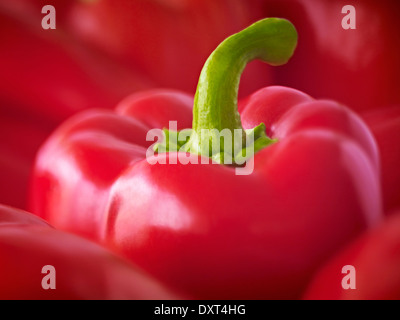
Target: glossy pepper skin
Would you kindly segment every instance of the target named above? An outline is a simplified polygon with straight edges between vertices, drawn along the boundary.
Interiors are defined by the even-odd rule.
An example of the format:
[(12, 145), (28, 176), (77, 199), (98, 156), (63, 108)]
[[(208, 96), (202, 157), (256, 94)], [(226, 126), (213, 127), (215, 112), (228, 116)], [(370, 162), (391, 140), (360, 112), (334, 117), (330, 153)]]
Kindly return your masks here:
[[(398, 209), (391, 212), (390, 217), (374, 229), (367, 232), (361, 236), (329, 261), (317, 274), (311, 283), (305, 294), (304, 298), (311, 300), (400, 300), (400, 273), (399, 269), (400, 263), (400, 212)], [(343, 289), (342, 284), (342, 280), (349, 272), (342, 273), (342, 267), (349, 265), (353, 266), (355, 271), (354, 276), (355, 289)], [(351, 280), (344, 279), (346, 283)]]
[[(220, 123), (238, 120), (235, 109), (237, 88), (222, 90), (231, 72), (238, 65), (234, 62), (219, 79), (208, 79), (207, 74), (218, 75), (228, 52), (236, 53), (235, 44), (250, 51), (242, 53), (247, 57), (260, 52), (259, 44), (269, 51), (261, 59), (274, 64), (285, 63), (293, 51), (295, 44), (295, 31), (289, 22), (279, 19), (265, 19), (231, 37), (214, 51), (203, 69), (195, 99), (181, 92), (161, 90), (133, 95), (121, 103), (114, 112), (101, 110), (88, 111), (70, 119), (58, 128), (39, 152), (32, 181), (32, 211), (58, 227), (96, 240), (123, 254), (162, 281), (197, 298), (234, 299), (296, 298), (300, 296), (311, 276), (326, 259), (363, 231), (380, 220), (381, 208), (378, 175), (379, 158), (376, 145), (369, 130), (355, 113), (333, 101), (316, 100), (297, 90), (277, 86), (263, 88), (238, 104), (241, 121), (237, 125), (249, 130), (264, 122), (267, 136), (279, 141), (258, 151), (254, 157), (254, 172), (248, 175), (237, 175), (234, 167), (217, 164), (150, 164), (148, 160), (188, 156), (193, 160), (206, 156), (181, 152), (162, 153), (146, 159), (146, 153), (154, 141), (145, 141), (149, 129), (169, 127), (169, 120), (177, 121), (178, 129), (191, 128), (193, 103), (194, 128), (201, 129), (201, 114), (217, 114), (214, 103), (209, 106), (212, 110), (203, 110), (208, 101), (220, 100), (222, 106)], [(254, 41), (265, 32), (265, 41)], [(275, 50), (276, 43), (284, 44)]]
[[(336, 100), (357, 111), (363, 111), (400, 103), (400, 92), (397, 87), (400, 82), (400, 35), (398, 31), (400, 27), (400, 5), (397, 1), (387, 0), (378, 1), (370, 0), (356, 0), (352, 1), (340, 0), (254, 0), (263, 6), (259, 11), (268, 16), (276, 16), (288, 19), (295, 25), (302, 37), (291, 63), (271, 71), (274, 83), (295, 88), (304, 91), (317, 98), (327, 98)], [(355, 10), (356, 29), (343, 29), (342, 20), (350, 12), (341, 10), (347, 5), (352, 5)]]
[[(0, 205), (0, 285), (0, 299), (5, 300), (62, 300), (91, 299), (99, 300), (134, 299), (178, 299), (178, 295), (172, 293), (150, 277), (131, 264), (96, 244), (75, 235), (69, 234), (55, 229), (38, 217), (27, 212), (7, 206)], [(49, 265), (55, 268), (53, 270), (55, 289), (44, 289), (41, 282), (50, 272), (46, 269), (42, 272), (43, 267)], [(49, 284), (49, 279), (44, 279), (44, 284)]]

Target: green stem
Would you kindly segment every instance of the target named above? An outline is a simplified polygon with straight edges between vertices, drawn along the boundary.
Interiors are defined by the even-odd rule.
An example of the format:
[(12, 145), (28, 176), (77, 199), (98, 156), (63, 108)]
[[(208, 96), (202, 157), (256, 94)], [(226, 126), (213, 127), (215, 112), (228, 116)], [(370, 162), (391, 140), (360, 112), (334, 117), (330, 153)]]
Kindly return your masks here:
[[(250, 61), (258, 59), (274, 66), (285, 64), (292, 55), (297, 43), (297, 33), (294, 27), (288, 20), (276, 18), (268, 18), (259, 21), (238, 33), (227, 38), (217, 47), (207, 60), (201, 72), (195, 96), (193, 114), (193, 121), (192, 132), (188, 142), (184, 146), (186, 151), (209, 156), (221, 161), (228, 156), (234, 160), (238, 150), (245, 150), (248, 146), (245, 139), (250, 135), (254, 135), (254, 144), (259, 150), (274, 141), (265, 136), (265, 129), (262, 124), (249, 131), (243, 129), (237, 107), (238, 92), (240, 77), (245, 67)], [(237, 138), (228, 147), (223, 143), (219, 134), (224, 130), (229, 130), (233, 138), (236, 130)], [(255, 143), (259, 139), (263, 140)]]

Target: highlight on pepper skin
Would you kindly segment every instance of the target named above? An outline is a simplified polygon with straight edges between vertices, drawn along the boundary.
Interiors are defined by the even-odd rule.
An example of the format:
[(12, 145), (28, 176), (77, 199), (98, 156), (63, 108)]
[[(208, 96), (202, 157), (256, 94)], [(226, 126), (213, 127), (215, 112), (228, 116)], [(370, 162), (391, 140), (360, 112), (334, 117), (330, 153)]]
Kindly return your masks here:
[[(77, 114), (56, 129), (39, 151), (32, 176), (31, 210), (58, 228), (83, 235), (114, 250), (169, 287), (199, 299), (299, 299), (312, 276), (329, 256), (382, 219), (379, 179), (379, 158), (376, 144), (367, 126), (354, 111), (332, 100), (315, 99), (299, 90), (281, 86), (269, 86), (255, 92), (244, 101), (237, 101), (237, 86), (245, 65), (253, 58), (272, 64), (287, 63), (297, 42), (297, 33), (289, 20), (274, 18), (259, 21), (222, 42), (205, 63), (194, 97), (179, 91), (155, 90), (134, 94), (119, 104), (115, 111), (91, 110)], [(254, 171), (248, 175), (237, 175), (234, 167), (221, 164), (202, 165), (178, 162), (171, 164), (149, 163), (146, 154), (153, 142), (146, 139), (150, 128), (166, 129), (171, 120), (176, 122), (176, 130), (162, 130), (166, 137), (158, 147), (169, 158), (175, 157), (183, 145), (193, 152), (192, 157), (213, 157), (229, 150), (213, 150), (214, 130), (227, 129), (231, 131), (254, 132), (257, 151), (254, 156)], [(182, 146), (170, 142), (172, 136), (189, 128)], [(220, 76), (220, 66), (230, 69), (231, 77)], [(242, 139), (231, 144), (244, 147)]]
[[(400, 262), (398, 258), (400, 203), (400, 41), (400, 4), (390, 0), (249, 0), (88, 0), (0, 0), (0, 205), (0, 299), (11, 300), (117, 300), (155, 300), (145, 313), (182, 316), (252, 314), (251, 300), (400, 300)], [(222, 300), (242, 300), (232, 304)], [(190, 307), (188, 300), (199, 300)], [(211, 304), (204, 300), (221, 300)]]
[(154, 299), (171, 300), (182, 299), (182, 297), (169, 291), (138, 268), (98, 245), (76, 235), (66, 233), (55, 229), (43, 220), (27, 212), (6, 206), (0, 205), (0, 253), (2, 260), (0, 267), (0, 299), (7, 300), (80, 300), (84, 299), (111, 300)]

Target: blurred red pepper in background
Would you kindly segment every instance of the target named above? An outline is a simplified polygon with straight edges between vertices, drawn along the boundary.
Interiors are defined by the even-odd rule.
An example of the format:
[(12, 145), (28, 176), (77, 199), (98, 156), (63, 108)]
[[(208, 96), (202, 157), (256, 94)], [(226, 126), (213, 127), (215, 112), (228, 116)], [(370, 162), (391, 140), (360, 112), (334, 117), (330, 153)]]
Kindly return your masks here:
[[(368, 231), (347, 247), (324, 266), (311, 283), (304, 297), (305, 299), (314, 300), (337, 300), (341, 299), (346, 300), (400, 300), (400, 209), (391, 213), (389, 218), (376, 228)], [(346, 274), (352, 275), (348, 272), (341, 273), (344, 266), (349, 266), (354, 267), (353, 271), (354, 279), (345, 279), (345, 283), (350, 285), (352, 280), (355, 288), (343, 288), (342, 282)]]
[[(370, 132), (358, 116), (349, 109), (332, 101), (316, 100), (299, 91), (284, 87), (268, 87), (254, 93), (240, 105), (241, 118), (238, 114), (236, 96), (240, 75), (249, 59), (258, 58), (275, 65), (284, 64), (293, 52), (297, 37), (294, 28), (288, 21), (280, 19), (265, 19), (230, 37), (217, 47), (205, 64), (199, 79), (192, 116), (193, 100), (191, 96), (175, 91), (155, 91), (135, 95), (122, 102), (114, 113), (107, 110), (86, 111), (68, 120), (53, 133), (38, 154), (33, 177), (31, 210), (59, 228), (77, 233), (100, 242), (122, 253), (167, 284), (201, 299), (238, 299), (295, 298), (299, 296), (313, 273), (323, 261), (350, 240), (381, 219), (381, 199), (378, 178), (379, 157), (377, 147)], [(146, 138), (150, 128), (169, 128), (169, 121), (176, 121), (179, 129), (192, 127), (192, 137), (205, 129), (259, 129), (260, 135), (254, 138), (258, 146), (269, 136), (277, 142), (257, 152), (254, 157), (255, 171), (248, 176), (236, 175), (234, 167), (218, 164), (168, 163), (150, 163), (153, 158), (146, 155), (152, 142)], [(192, 160), (221, 154), (204, 154), (201, 149), (190, 150)], [(166, 159), (188, 155), (167, 149)]]
[(93, 51), (82, 45), (61, 30), (42, 30), (40, 21), (29, 18), (22, 19), (0, 10), (0, 36), (1, 40), (0, 61), (0, 130), (1, 134), (0, 141), (0, 203), (26, 209), (27, 191), (30, 172), (36, 152), (45, 139), (58, 124), (76, 112), (89, 108), (111, 108), (127, 95), (137, 90), (153, 86), (145, 77), (137, 75), (133, 71), (129, 71), (103, 54)]
[[(231, 34), (237, 32), (256, 20), (258, 16), (259, 6), (251, 1), (235, 0), (180, 0), (176, 1), (162, 0), (124, 0), (120, 1), (104, 0), (97, 1), (75, 1), (71, 8), (67, 23), (67, 29), (77, 37), (125, 62), (132, 68), (143, 72), (161, 86), (182, 90), (191, 93), (195, 92), (199, 73), (205, 60), (217, 45), (225, 38)], [(240, 89), (241, 95), (246, 95), (270, 83), (267, 68), (256, 62), (249, 66), (243, 76)]]
[[(247, 70), (242, 80), (241, 92), (245, 95), (265, 85), (276, 84), (292, 87), (308, 93), (317, 98), (334, 99), (356, 110), (364, 110), (400, 102), (400, 91), (398, 87), (400, 76), (400, 6), (396, 1), (355, 0), (350, 3), (356, 10), (356, 30), (342, 29), (342, 20), (346, 13), (342, 13), (342, 8), (349, 3), (344, 0), (323, 1), (319, 0), (182, 0), (169, 1), (125, 0), (121, 1), (100, 0), (96, 1), (75, 2), (71, 7), (68, 22), (70, 29), (78, 37), (141, 69), (162, 85), (193, 92), (197, 79), (193, 76), (200, 71), (202, 63), (211, 51), (224, 37), (261, 18), (274, 16), (288, 19), (295, 25), (300, 35), (300, 39), (296, 54), (290, 64), (273, 70), (255, 63), (253, 70)], [(247, 79), (252, 79), (252, 83), (247, 83)]]
[(0, 203), (10, 205), (18, 208), (27, 209), (27, 199), (30, 173), (33, 165), (36, 152), (49, 134), (53, 130), (53, 126), (45, 122), (39, 117), (35, 117), (26, 113), (16, 110), (7, 103), (0, 102), (0, 199)]
[[(342, 19), (347, 15), (341, 9), (350, 3), (343, 0), (324, 1), (318, 0), (265, 0), (231, 1), (216, 0), (202, 1), (193, 0), (159, 1), (123, 1), (99, 0), (91, 2), (75, 2), (69, 11), (68, 28), (79, 38), (121, 59), (142, 67), (150, 75), (164, 85), (179, 89), (193, 90), (197, 72), (213, 46), (229, 32), (237, 31), (245, 24), (267, 16), (275, 16), (289, 19), (295, 26), (300, 36), (296, 52), (289, 64), (274, 68), (255, 63), (249, 68), (257, 68), (257, 72), (246, 70), (241, 81), (240, 92), (243, 96), (267, 84), (278, 84), (299, 89), (317, 98), (327, 98), (336, 100), (357, 111), (382, 108), (392, 104), (400, 103), (400, 33), (400, 4), (395, 1), (356, 0), (351, 2), (355, 9), (356, 29), (342, 29)], [(400, 169), (396, 162), (399, 158), (394, 148), (383, 147), (382, 129), (373, 130), (382, 150), (382, 174), (385, 206), (387, 210), (400, 202)], [(392, 118), (385, 128), (392, 127), (390, 140), (395, 147), (399, 130)], [(380, 128), (385, 120), (380, 119)], [(253, 84), (248, 84), (248, 79), (252, 80)]]
[[(65, 30), (69, 20), (74, 20), (75, 11), (80, 12), (78, 1), (48, 1), (24, 0), (6, 1), (0, 0), (0, 34), (2, 40), (0, 54), (0, 68), (2, 72), (0, 80), (1, 121), (15, 124), (15, 128), (9, 125), (2, 127), (4, 145), (0, 145), (3, 165), (0, 169), (3, 178), (0, 183), (0, 200), (4, 203), (25, 209), (28, 174), (36, 151), (45, 136), (62, 121), (77, 112), (87, 108), (113, 108), (121, 99), (135, 91), (162, 85), (178, 85), (194, 92), (196, 78), (204, 59), (219, 41), (237, 27), (248, 23), (248, 12), (243, 4), (235, 4), (228, 1), (218, 4), (210, 3), (184, 9), (177, 2), (172, 6), (168, 2), (146, 1), (129, 1), (135, 10), (134, 18), (130, 17), (132, 12), (120, 7), (120, 2), (106, 3), (104, 12), (111, 20), (98, 21), (96, 28), (111, 28), (101, 36), (107, 41), (114, 39), (129, 43), (133, 52), (139, 55), (137, 59), (116, 61), (111, 43), (106, 45), (110, 50), (102, 51), (89, 47)], [(57, 30), (42, 30), (41, 20), (44, 16), (40, 9), (48, 3), (56, 8)], [(244, 87), (255, 84), (262, 86), (268, 75), (254, 67), (248, 79), (242, 81)], [(114, 9), (126, 32), (120, 38), (111, 25), (115, 20)], [(26, 128), (19, 132), (14, 132), (26, 123)], [(10, 145), (15, 146), (12, 153), (8, 150)], [(138, 70), (146, 71), (146, 76), (142, 75)], [(16, 145), (25, 151), (17, 151)], [(17, 168), (16, 163), (23, 164)], [(29, 134), (29, 130), (36, 132)]]
[(19, 17), (23, 20), (34, 20), (39, 23), (45, 15), (42, 11), (43, 7), (47, 5), (52, 5), (56, 10), (57, 26), (64, 24), (65, 21), (69, 14), (71, 8), (75, 2), (86, 1), (84, 0), (11, 0), (13, 1), (5, 0), (0, 0), (0, 6), (2, 10)]
[(43, 30), (39, 21), (34, 21), (27, 19), (22, 20), (0, 11), (0, 34), (2, 40), (0, 54), (0, 99), (9, 104), (8, 108), (14, 108), (13, 112), (24, 116), (33, 115), (39, 116), (37, 125), (41, 125), (40, 121), (51, 124), (55, 126), (76, 112), (89, 108), (111, 108), (129, 93), (150, 87), (150, 83), (142, 76), (135, 74), (132, 70), (128, 72), (119, 64), (111, 60), (103, 54), (90, 50), (60, 30)]
[[(191, 93), (195, 92), (197, 81), (196, 75), (200, 72), (203, 63), (214, 48), (227, 36), (245, 27), (257, 19), (260, 6), (255, 3), (239, 0), (125, 0), (120, 1), (102, 0), (97, 1), (33, 0), (17, 0), (10, 2), (6, 0), (0, 0), (3, 7), (24, 19), (34, 19), (39, 22), (44, 15), (41, 12), (41, 6), (52, 4), (60, 14), (59, 25), (78, 39), (82, 40), (96, 49), (105, 52), (124, 64), (131, 70), (145, 74), (159, 86), (179, 89)], [(270, 82), (268, 70), (257, 62), (248, 67), (242, 78), (241, 95), (246, 95)]]
[(392, 107), (381, 108), (363, 113), (362, 117), (369, 127), (376, 138), (380, 153), (381, 163), (381, 181), (383, 193), (383, 198), (384, 210), (388, 213), (397, 207), (400, 207), (400, 106), (390, 106)]
[[(39, 218), (29, 213), (6, 206), (0, 204), (0, 299), (15, 299), (19, 300), (34, 299), (97, 299), (101, 300), (110, 299), (164, 299), (168, 300), (182, 298), (171, 292), (133, 265), (103, 248), (78, 236), (66, 233), (55, 229)], [(49, 271), (42, 272), (42, 268), (49, 265), (54, 268), (52, 272), (53, 279), (49, 282), (45, 279), (46, 284), (52, 283), (56, 287), (44, 289), (41, 282)]]
[(323, 1), (319, 0), (145, 0), (50, 1), (18, 0), (12, 2), (1, 0), (8, 9), (24, 17), (40, 19), (40, 5), (53, 4), (60, 12), (60, 25), (74, 36), (122, 61), (136, 72), (142, 71), (159, 85), (194, 92), (197, 79), (194, 75), (198, 74), (204, 61), (216, 45), (228, 35), (238, 31), (249, 24), (261, 18), (274, 16), (288, 19), (294, 24), (301, 35), (296, 55), (288, 65), (273, 69), (256, 63), (248, 68), (243, 76), (241, 87), (242, 97), (266, 85), (275, 84), (293, 87), (308, 93), (317, 98), (334, 99), (356, 110), (367, 110), (400, 102), (400, 93), (396, 85), (400, 82), (400, 33), (400, 4), (391, 0), (355, 0), (350, 3), (355, 9), (356, 29), (343, 29), (342, 20), (347, 13), (342, 13), (342, 8), (349, 3), (344, 0)]
[[(258, 0), (264, 5), (262, 12), (268, 16), (279, 16), (290, 20), (296, 27), (300, 36), (296, 54), (289, 64), (273, 70), (274, 76), (274, 83), (299, 89), (317, 98), (327, 98), (336, 100), (358, 111), (377, 108), (396, 103), (400, 103), (400, 92), (399, 88), (400, 80), (400, 2), (391, 0), (355, 0), (351, 1), (341, 0)], [(342, 8), (346, 5), (353, 5), (356, 11), (356, 29), (342, 29), (342, 20), (347, 14), (342, 12)]]

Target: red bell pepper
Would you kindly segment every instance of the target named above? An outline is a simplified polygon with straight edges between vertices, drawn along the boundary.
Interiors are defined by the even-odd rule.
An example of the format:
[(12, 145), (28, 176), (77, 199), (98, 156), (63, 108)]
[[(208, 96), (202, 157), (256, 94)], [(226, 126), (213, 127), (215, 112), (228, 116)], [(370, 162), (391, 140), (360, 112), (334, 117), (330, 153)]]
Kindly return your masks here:
[(74, 235), (63, 232), (55, 229), (39, 218), (29, 213), (6, 206), (0, 204), (0, 299), (24, 300), (29, 299), (101, 299), (179, 299), (178, 295), (172, 293), (150, 277), (128, 262), (96, 244)]
[[(199, 298), (256, 298), (290, 298), (299, 297), (312, 275), (326, 259), (359, 234), (381, 219), (381, 201), (379, 185), (379, 161), (377, 147), (370, 132), (362, 120), (349, 109), (332, 101), (314, 99), (299, 91), (284, 87), (265, 87), (237, 105), (239, 78), (247, 62), (257, 58), (274, 65), (283, 64), (289, 59), (296, 45), (297, 33), (288, 21), (280, 19), (265, 19), (226, 39), (212, 54), (203, 68), (194, 101), (192, 130), (178, 133), (191, 133), (188, 142), (177, 146), (164, 139), (157, 144), (159, 153), (149, 157), (152, 142), (146, 139), (149, 129), (169, 127), (169, 120), (177, 121), (177, 129), (189, 128), (191, 124), (193, 99), (188, 95), (173, 91), (156, 91), (134, 95), (121, 103), (115, 112), (100, 110), (89, 111), (75, 116), (58, 128), (39, 152), (33, 176), (31, 199), (32, 211), (58, 227), (96, 240), (123, 254), (165, 283)], [(208, 135), (201, 135), (204, 129), (242, 133), (242, 139), (233, 138), (233, 144), (245, 150), (253, 148), (257, 153), (246, 161), (246, 166), (254, 159), (254, 171), (247, 175), (237, 175), (241, 152), (234, 154), (228, 143), (224, 149), (214, 147), (216, 137), (211, 130)], [(244, 144), (243, 138), (254, 133), (253, 145)], [(209, 157), (215, 160), (210, 164), (199, 164)], [(231, 161), (233, 165), (218, 164), (223, 154), (224, 163)], [(164, 131), (167, 136), (176, 136), (176, 132)], [(192, 162), (184, 165), (184, 159)]]
[[(312, 300), (400, 300), (400, 211), (398, 210), (391, 213), (389, 218), (376, 228), (364, 234), (348, 246), (339, 254), (330, 260), (318, 273), (305, 294), (304, 298)], [(351, 269), (341, 271), (346, 266), (351, 266)]]
[(369, 111), (362, 114), (362, 117), (369, 127), (375, 138), (379, 147), (381, 162), (381, 182), (383, 193), (383, 197), (384, 211), (388, 213), (400, 206), (400, 136), (400, 105), (398, 105)]

